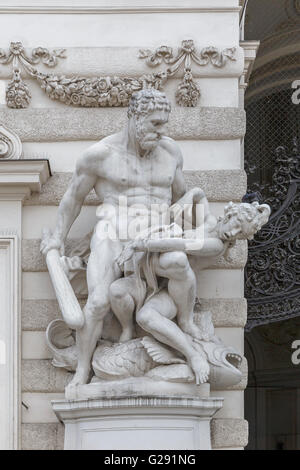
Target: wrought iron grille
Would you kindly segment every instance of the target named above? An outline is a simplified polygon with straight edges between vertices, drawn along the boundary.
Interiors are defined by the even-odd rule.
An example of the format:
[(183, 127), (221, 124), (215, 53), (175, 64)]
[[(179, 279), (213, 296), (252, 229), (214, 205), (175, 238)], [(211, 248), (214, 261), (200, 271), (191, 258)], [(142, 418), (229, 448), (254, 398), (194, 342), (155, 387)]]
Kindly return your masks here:
[[(245, 292), (248, 302), (248, 322), (246, 327), (248, 331), (255, 326), (300, 316), (300, 153), (298, 147), (300, 140), (300, 106), (292, 103), (292, 84), (294, 80), (300, 80), (300, 29), (300, 2), (291, 0), (249, 0), (246, 21), (246, 39), (261, 39), (261, 44), (256, 62), (245, 97), (245, 106), (247, 114), (247, 131), (245, 141), (245, 167), (248, 177), (248, 192), (245, 200), (257, 199), (269, 203), (272, 209), (272, 214), (269, 222), (249, 245), (249, 257), (245, 272)], [(260, 8), (264, 16), (258, 15)]]
[(255, 326), (300, 316), (300, 181), (300, 152), (295, 138), (293, 147), (291, 151), (281, 146), (274, 151), (274, 170), (271, 182), (260, 186), (261, 192), (249, 192), (244, 200), (262, 199), (272, 207), (272, 213), (269, 221), (249, 245), (249, 257), (245, 272), (245, 289), (248, 302), (248, 320), (246, 329), (249, 330)]

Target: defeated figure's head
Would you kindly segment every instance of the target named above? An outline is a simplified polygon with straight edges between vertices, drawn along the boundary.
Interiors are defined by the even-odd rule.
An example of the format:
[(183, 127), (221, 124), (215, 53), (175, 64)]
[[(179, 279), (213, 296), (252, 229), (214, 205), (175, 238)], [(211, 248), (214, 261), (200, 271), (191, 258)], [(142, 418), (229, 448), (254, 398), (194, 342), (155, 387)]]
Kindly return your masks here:
[(232, 241), (238, 239), (246, 239), (251, 240), (254, 236), (261, 228), (262, 226), (268, 222), (271, 211), (270, 207), (266, 204), (260, 204), (256, 201), (250, 204), (246, 203), (236, 204), (231, 202), (224, 208), (224, 217), (219, 222), (219, 234), (221, 239), (225, 241)]
[(144, 89), (133, 94), (130, 100), (128, 109), (129, 127), (129, 131), (134, 133), (138, 143), (143, 150), (148, 151), (156, 147), (160, 139), (164, 132), (164, 127), (168, 120), (171, 108), (170, 103), (165, 94), (157, 90), (151, 88), (149, 89)]

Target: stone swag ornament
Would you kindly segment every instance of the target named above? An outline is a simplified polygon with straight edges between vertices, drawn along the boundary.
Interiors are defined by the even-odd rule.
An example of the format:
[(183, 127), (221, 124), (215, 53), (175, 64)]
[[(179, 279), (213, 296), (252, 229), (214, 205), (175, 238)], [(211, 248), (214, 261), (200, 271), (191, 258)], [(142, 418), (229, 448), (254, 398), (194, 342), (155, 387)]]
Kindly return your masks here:
[(147, 49), (140, 50), (139, 58), (146, 59), (147, 66), (155, 67), (164, 62), (170, 66), (165, 72), (168, 77), (174, 76), (183, 63), (184, 65), (184, 76), (178, 87), (175, 95), (177, 104), (187, 107), (196, 107), (201, 95), (199, 88), (193, 80), (191, 68), (191, 63), (193, 62), (200, 66), (204, 66), (210, 63), (214, 66), (220, 68), (225, 66), (227, 60), (235, 61), (236, 48), (227, 48), (221, 51), (214, 47), (205, 47), (197, 54), (193, 39), (182, 40), (182, 44), (176, 56), (174, 56), (172, 48), (167, 46), (161, 46), (153, 52)]
[[(176, 142), (163, 134), (170, 114), (170, 104), (165, 94), (149, 88), (133, 94), (129, 104), (127, 126), (118, 133), (107, 137), (90, 147), (78, 161), (72, 181), (59, 206), (56, 226), (52, 234), (45, 229), (41, 245), (60, 307), (63, 319), (51, 322), (47, 330), (47, 342), (53, 354), (53, 365), (76, 372), (66, 390), (66, 398), (89, 397), (89, 390), (93, 390), (93, 396), (112, 396), (124, 390), (128, 393), (140, 392), (146, 394), (151, 390), (162, 393), (166, 390), (176, 391), (176, 384), (197, 385), (208, 383), (215, 389), (231, 386), (241, 381), (241, 357), (233, 348), (225, 346), (215, 334), (211, 313), (202, 310), (197, 299), (195, 267), (200, 271), (211, 265), (215, 258), (227, 254), (236, 239), (250, 239), (268, 220), (271, 211), (268, 205), (255, 203), (227, 204), (223, 216), (218, 221), (210, 211), (209, 203), (202, 189), (196, 187), (186, 192), (182, 168), (183, 157)], [(64, 244), (70, 228), (79, 214), (85, 198), (93, 188), (98, 196), (97, 222), (93, 232), (85, 237), (71, 253), (64, 255)], [(75, 294), (88, 293), (86, 305), (82, 310)]]
[(12, 80), (8, 83), (6, 91), (6, 101), (9, 108), (20, 109), (28, 107), (31, 99), (31, 95), (28, 87), (21, 77), (21, 71), (20, 66), (24, 68), (29, 75), (35, 78), (39, 75), (40, 77), (48, 75), (38, 73), (36, 69), (31, 66), (37, 64), (41, 61), (48, 67), (56, 67), (59, 58), (65, 58), (64, 49), (54, 50), (51, 54), (46, 48), (38, 47), (32, 50), (31, 58), (27, 55), (21, 42), (11, 42), (8, 54), (2, 49), (0, 49), (0, 63), (5, 64), (12, 63), (12, 67), (13, 75)]
[(50, 99), (59, 101), (65, 105), (81, 107), (115, 107), (128, 106), (131, 95), (135, 92), (145, 88), (162, 89), (165, 84), (180, 68), (184, 63), (184, 74), (183, 79), (180, 83), (175, 94), (177, 104), (181, 106), (192, 107), (197, 105), (201, 95), (199, 88), (193, 79), (191, 67), (192, 62), (204, 67), (210, 63), (215, 67), (221, 68), (225, 66), (228, 60), (235, 61), (236, 48), (228, 48), (221, 51), (214, 47), (205, 47), (197, 54), (193, 40), (183, 40), (177, 55), (173, 54), (172, 48), (165, 46), (161, 46), (153, 52), (147, 49), (140, 49), (138, 58), (146, 60), (146, 64), (153, 68), (164, 62), (170, 66), (165, 70), (136, 77), (101, 76), (89, 78), (81, 76), (65, 77), (67, 76), (41, 72), (34, 66), (41, 62), (48, 67), (54, 68), (60, 59), (66, 59), (66, 49), (57, 49), (50, 52), (47, 48), (39, 47), (33, 49), (31, 55), (27, 55), (21, 42), (12, 42), (8, 52), (0, 48), (0, 64), (7, 64), (12, 63), (12, 80), (7, 84), (6, 101), (9, 108), (20, 109), (29, 107), (31, 96), (28, 86), (21, 78), (21, 67), (25, 70), (30, 77), (35, 80)]

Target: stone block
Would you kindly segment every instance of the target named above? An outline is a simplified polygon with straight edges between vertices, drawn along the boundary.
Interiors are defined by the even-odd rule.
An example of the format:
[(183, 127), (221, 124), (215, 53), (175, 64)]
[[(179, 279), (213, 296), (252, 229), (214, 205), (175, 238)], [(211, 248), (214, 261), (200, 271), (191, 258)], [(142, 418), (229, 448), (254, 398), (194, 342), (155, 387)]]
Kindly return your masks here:
[(243, 419), (212, 419), (211, 424), (211, 430), (212, 448), (215, 449), (220, 448), (241, 447), (245, 447), (248, 442), (248, 422)]
[(42, 423), (40, 424), (22, 424), (21, 433), (21, 450), (63, 450), (64, 444), (64, 425), (60, 423)]
[[(127, 121), (126, 110), (121, 108), (104, 108), (86, 109), (63, 107), (57, 108), (0, 109), (0, 121), (4, 122), (7, 127), (14, 130), (23, 142), (44, 142), (74, 140), (99, 140), (104, 137), (120, 131), (125, 125)], [(229, 140), (243, 137), (246, 129), (245, 124), (246, 120), (244, 110), (237, 108), (202, 107), (188, 108), (178, 108), (171, 111), (167, 134), (172, 138), (176, 139)]]

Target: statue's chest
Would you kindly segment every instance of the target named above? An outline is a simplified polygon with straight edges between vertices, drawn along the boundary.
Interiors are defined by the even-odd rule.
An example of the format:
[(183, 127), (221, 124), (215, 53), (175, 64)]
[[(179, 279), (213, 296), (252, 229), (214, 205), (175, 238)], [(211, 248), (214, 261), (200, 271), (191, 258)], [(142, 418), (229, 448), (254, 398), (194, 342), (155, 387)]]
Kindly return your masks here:
[(105, 171), (105, 175), (106, 179), (121, 187), (154, 186), (168, 187), (172, 185), (175, 176), (176, 166), (172, 159), (168, 155), (162, 158), (164, 156), (160, 155), (152, 158), (150, 157), (138, 158), (131, 156), (120, 158), (113, 157), (106, 166)]

